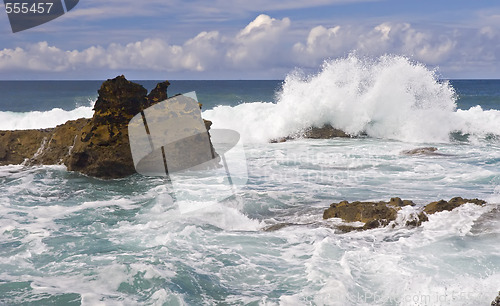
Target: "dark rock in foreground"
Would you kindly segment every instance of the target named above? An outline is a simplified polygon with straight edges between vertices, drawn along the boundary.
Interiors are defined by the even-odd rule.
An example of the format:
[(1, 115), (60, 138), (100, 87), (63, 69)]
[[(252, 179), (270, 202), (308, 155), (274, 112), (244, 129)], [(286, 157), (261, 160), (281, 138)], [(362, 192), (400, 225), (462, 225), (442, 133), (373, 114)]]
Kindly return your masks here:
[[(397, 213), (401, 208), (408, 205), (412, 206), (416, 205), (412, 201), (406, 200), (402, 200), (396, 197), (387, 202), (382, 201), (378, 202), (360, 202), (358, 201), (350, 203), (346, 200), (339, 203), (332, 203), (329, 208), (324, 211), (323, 219), (336, 218), (340, 218), (345, 222), (363, 222), (364, 226), (341, 225), (337, 228), (345, 232), (356, 230), (363, 230), (387, 226), (397, 218)], [(466, 203), (472, 203), (478, 205), (483, 205), (487, 202), (477, 199), (464, 199), (460, 197), (455, 197), (448, 201), (441, 200), (427, 204), (423, 210), (412, 216), (404, 225), (407, 226), (420, 226), (423, 222), (428, 221), (428, 215), (446, 210), (450, 211)]]
[[(126, 177), (136, 172), (133, 164), (128, 135), (128, 124), (132, 117), (154, 104), (167, 99), (167, 87), (171, 84), (167, 81), (158, 84), (149, 94), (143, 86), (126, 80), (123, 75), (104, 82), (98, 92), (99, 96), (95, 104), (93, 117), (89, 119), (81, 119), (70, 121), (53, 129), (10, 131), (0, 131), (0, 165), (16, 164), (35, 165), (65, 164), (69, 171), (77, 171), (90, 176), (107, 179)], [(205, 125), (208, 131), (211, 121), (205, 121)]]

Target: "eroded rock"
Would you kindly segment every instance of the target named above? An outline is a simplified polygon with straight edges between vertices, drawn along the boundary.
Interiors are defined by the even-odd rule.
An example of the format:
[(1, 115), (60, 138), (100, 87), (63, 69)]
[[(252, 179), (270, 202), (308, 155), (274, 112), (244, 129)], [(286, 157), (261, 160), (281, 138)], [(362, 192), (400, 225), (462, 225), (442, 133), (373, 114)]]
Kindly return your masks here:
[(423, 211), (427, 214), (432, 214), (446, 210), (446, 211), (450, 211), (464, 204), (468, 203), (472, 203), (478, 205), (483, 205), (487, 202), (486, 201), (477, 199), (464, 199), (460, 197), (454, 197), (448, 201), (442, 200), (434, 202), (432, 202), (426, 205)]
[[(361, 222), (365, 224), (362, 226), (352, 226), (348, 224), (342, 224), (337, 228), (345, 232), (356, 230), (364, 230), (388, 226), (392, 221), (396, 221), (398, 211), (405, 206), (415, 206), (414, 201), (404, 200), (396, 197), (391, 198), (389, 202), (379, 201), (381, 202), (364, 202), (356, 201), (351, 203), (344, 201), (337, 203), (332, 203), (329, 208), (324, 211), (323, 219), (336, 218), (341, 218), (345, 223)], [(404, 226), (419, 226), (424, 222), (428, 221), (428, 216), (432, 214), (446, 210), (450, 211), (466, 203), (472, 203), (478, 205), (483, 205), (487, 202), (477, 199), (466, 199), (459, 197), (455, 197), (448, 201), (442, 200), (435, 202), (431, 202), (415, 213), (411, 215), (409, 219), (405, 221)]]
[(293, 135), (289, 135), (289, 136), (271, 140), (270, 142), (273, 143), (285, 142), (291, 140), (302, 138), (315, 139), (319, 139), (344, 138), (354, 137), (339, 129), (337, 129), (328, 124), (321, 127), (311, 127), (303, 131)]
[(363, 202), (357, 201), (350, 203), (347, 201), (343, 201), (339, 203), (332, 203), (329, 208), (324, 211), (323, 217), (324, 219), (333, 218), (340, 218), (344, 221), (349, 223), (354, 222), (360, 222), (364, 223), (364, 226), (359, 228), (346, 225), (341, 230), (346, 231), (356, 229), (368, 229), (386, 226), (392, 221), (396, 220), (398, 210), (402, 208), (401, 207), (409, 205), (414, 206), (415, 204), (411, 201), (404, 201), (397, 197), (391, 198), (389, 202), (379, 201), (381, 202)]
[[(71, 171), (76, 171), (90, 176), (107, 179), (126, 177), (136, 172), (131, 153), (128, 135), (128, 124), (132, 117), (156, 103), (167, 99), (167, 87), (171, 84), (167, 81), (158, 84), (149, 94), (143, 86), (129, 81), (122, 75), (104, 82), (98, 92), (99, 96), (95, 104), (93, 117), (89, 119), (80, 119), (71, 121), (52, 129), (13, 131), (0, 131), (0, 165), (17, 164), (35, 165), (42, 164), (48, 165), (57, 164), (64, 164)], [(205, 126), (208, 132), (211, 125), (210, 121), (204, 120)]]

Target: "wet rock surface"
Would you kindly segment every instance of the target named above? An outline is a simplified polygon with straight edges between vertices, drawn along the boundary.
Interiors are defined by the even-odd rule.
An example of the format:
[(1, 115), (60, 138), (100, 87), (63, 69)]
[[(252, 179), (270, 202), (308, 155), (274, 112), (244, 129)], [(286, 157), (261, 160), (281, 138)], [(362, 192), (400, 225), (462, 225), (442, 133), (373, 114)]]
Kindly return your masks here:
[(452, 156), (451, 154), (447, 154), (439, 152), (438, 153), (438, 148), (434, 147), (419, 147), (421, 148), (417, 148), (409, 150), (405, 150), (401, 152), (401, 154), (406, 155), (413, 156), (411, 155), (422, 156)]
[[(149, 94), (143, 86), (129, 81), (123, 75), (103, 82), (98, 92), (99, 96), (95, 104), (93, 117), (89, 119), (81, 119), (69, 121), (64, 124), (51, 129), (12, 131), (0, 131), (0, 165), (16, 164), (35, 165), (65, 164), (69, 171), (76, 171), (91, 176), (105, 179), (120, 178), (133, 174), (135, 170), (131, 153), (128, 135), (128, 124), (132, 117), (154, 104), (167, 99), (167, 88), (171, 84), (167, 81), (158, 84)], [(209, 130), (211, 122), (205, 120), (205, 128)]]
[[(403, 206), (416, 206), (411, 200), (404, 200), (396, 197), (387, 202), (382, 201), (378, 202), (362, 202), (358, 201), (352, 202), (344, 201), (337, 203), (332, 203), (329, 208), (324, 211), (322, 219), (339, 218), (345, 223), (360, 222), (365, 224), (362, 226), (354, 226), (347, 224), (339, 225), (338, 229), (344, 232), (355, 230), (365, 230), (375, 228), (388, 226), (392, 222), (393, 226), (396, 224), (392, 221), (396, 221), (398, 212)], [(404, 226), (419, 226), (424, 222), (428, 221), (428, 216), (435, 213), (443, 211), (450, 211), (466, 203), (472, 203), (478, 205), (483, 205), (487, 202), (477, 199), (466, 199), (459, 197), (455, 197), (448, 201), (442, 200), (430, 203), (424, 206), (422, 210), (416, 212), (410, 216), (410, 218), (405, 220)]]
[(343, 138), (347, 138), (354, 137), (339, 129), (337, 129), (328, 124), (321, 127), (311, 127), (299, 133), (285, 137), (280, 138), (276, 139), (273, 139), (269, 142), (274, 143), (278, 143), (301, 138), (314, 139), (320, 139)]

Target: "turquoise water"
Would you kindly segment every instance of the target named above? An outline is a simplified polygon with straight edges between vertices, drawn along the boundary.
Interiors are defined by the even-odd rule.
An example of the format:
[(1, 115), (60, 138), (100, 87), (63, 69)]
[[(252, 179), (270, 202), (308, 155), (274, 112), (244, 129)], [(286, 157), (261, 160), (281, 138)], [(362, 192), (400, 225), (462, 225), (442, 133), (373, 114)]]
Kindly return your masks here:
[[(25, 167), (17, 164), (0, 168), (0, 305), (408, 305), (489, 305), (500, 289), (500, 190), (499, 81), (452, 81), (444, 87), (427, 71), (409, 64), (404, 67), (408, 80), (387, 82), (380, 71), (392, 71), (392, 66), (376, 67), (376, 77), (363, 70), (349, 69), (356, 75), (334, 74), (327, 67), (319, 75), (304, 79), (290, 75), (281, 89), (282, 81), (173, 81), (169, 94), (195, 90), (204, 105), (203, 116), (213, 121), (216, 128), (229, 128), (239, 131), (243, 139), (248, 171), (248, 183), (229, 198), (218, 202), (202, 197), (211, 191), (209, 186), (201, 184), (175, 190), (167, 179), (134, 175), (120, 180), (104, 181), (67, 171), (63, 166)], [(11, 84), (0, 82), (4, 94), (0, 104), (3, 127), (40, 126), (53, 120), (92, 114), (90, 102), (79, 104), (82, 99), (94, 99), (99, 82), (58, 83), (32, 82)], [(467, 204), (453, 211), (434, 214), (422, 227), (410, 228), (399, 226), (343, 234), (334, 228), (341, 220), (322, 220), (323, 211), (330, 203), (345, 200), (386, 200), (395, 196), (410, 199), (421, 206), (431, 201), (459, 196), (485, 199), (489, 203), (482, 207)], [(272, 145), (265, 140), (305, 125), (326, 123), (367, 130), (368, 137), (322, 140), (299, 140)], [(443, 156), (406, 156), (400, 152), (422, 146), (436, 146)], [(402, 209), (397, 217), (402, 224), (417, 208)], [(199, 200), (174, 200), (178, 191), (190, 193)], [(266, 227), (282, 223), (289, 224), (277, 231), (263, 231)], [(198, 208), (186, 213), (179, 209), (183, 204)], [(58, 88), (63, 85), (69, 88), (62, 99)], [(17, 106), (10, 102), (17, 95), (22, 98)], [(457, 98), (459, 111), (451, 108)], [(448, 137), (454, 133), (462, 134), (462, 138)], [(151, 89), (155, 82), (143, 82)], [(333, 63), (332, 71), (340, 71)], [(34, 91), (25, 92), (26, 85)]]

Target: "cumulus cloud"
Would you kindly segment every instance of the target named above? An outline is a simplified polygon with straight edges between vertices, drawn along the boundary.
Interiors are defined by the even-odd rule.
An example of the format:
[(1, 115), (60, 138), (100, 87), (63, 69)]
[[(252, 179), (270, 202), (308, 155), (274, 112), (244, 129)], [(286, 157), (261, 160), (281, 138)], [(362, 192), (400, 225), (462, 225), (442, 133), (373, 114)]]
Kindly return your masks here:
[(326, 57), (338, 57), (355, 50), (359, 54), (371, 56), (378, 56), (387, 53), (403, 54), (414, 58), (428, 64), (437, 64), (444, 60), (450, 55), (457, 43), (451, 37), (434, 35), (429, 31), (418, 30), (407, 23), (391, 23), (387, 22), (371, 27), (337, 26), (329, 28), (318, 26), (310, 30), (307, 39), (305, 43), (300, 42), (294, 45), (294, 51), (296, 56), (303, 59), (302, 63), (312, 63), (317, 64)]
[(216, 31), (204, 31), (179, 44), (173, 44), (161, 38), (150, 38), (125, 44), (113, 43), (104, 46), (96, 45), (78, 50), (66, 50), (58, 46), (52, 46), (45, 41), (21, 47), (0, 50), (0, 75), (7, 77), (13, 72), (25, 71), (32, 72), (57, 72), (62, 74), (81, 71), (83, 78), (86, 71), (151, 71), (171, 73), (175, 72), (210, 73), (227, 72), (232, 71), (234, 76), (249, 75), (253, 72), (261, 72), (261, 76), (270, 77), (265, 73), (282, 66), (281, 75), (272, 75), (271, 77), (281, 77), (295, 67), (316, 68), (326, 59), (344, 56), (354, 51), (361, 55), (374, 56), (390, 53), (408, 56), (429, 65), (438, 65), (442, 68), (456, 71), (463, 69), (463, 63), (481, 60), (485, 63), (496, 63), (500, 58), (500, 34), (496, 27), (485, 25), (477, 29), (445, 29), (440, 31), (404, 23), (386, 22), (367, 26), (361, 25), (317, 25), (307, 30), (305, 35), (298, 37), (296, 29), (289, 18), (278, 19), (262, 14), (233, 34), (229, 35)]
[(264, 63), (268, 63), (276, 60), (276, 53), (281, 45), (280, 43), (291, 23), (290, 19), (286, 18), (280, 20), (272, 18), (267, 15), (261, 14), (238, 33), (231, 43), (227, 53), (227, 57), (230, 62), (238, 67), (249, 66), (258, 66)]

